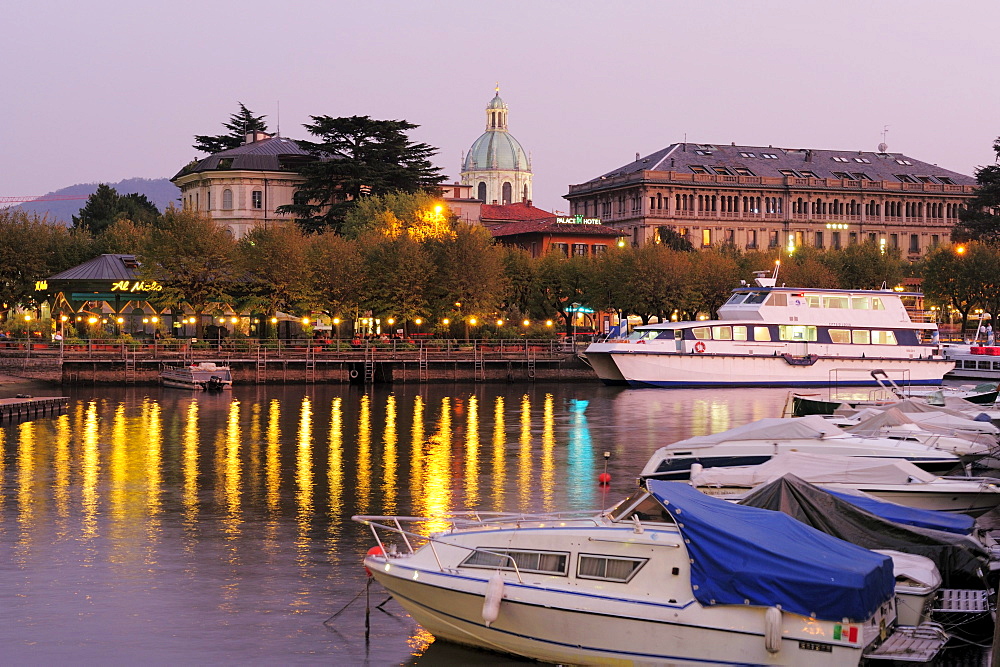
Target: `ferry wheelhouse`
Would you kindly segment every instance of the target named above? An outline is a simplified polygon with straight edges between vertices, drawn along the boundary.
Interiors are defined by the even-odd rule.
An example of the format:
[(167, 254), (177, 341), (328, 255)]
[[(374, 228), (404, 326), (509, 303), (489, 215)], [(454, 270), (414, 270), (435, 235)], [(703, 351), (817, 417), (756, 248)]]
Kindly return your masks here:
[(775, 287), (775, 279), (758, 277), (756, 286), (738, 287), (719, 311), (717, 320), (660, 323), (636, 327), (627, 339), (596, 342), (587, 347), (585, 358), (603, 382), (641, 387), (754, 386), (814, 386), (834, 384), (878, 385), (870, 371), (877, 370), (912, 385), (938, 385), (955, 364), (943, 356), (939, 347), (921, 339), (931, 339), (937, 324), (912, 320), (902, 299), (922, 295), (888, 290), (857, 290)]

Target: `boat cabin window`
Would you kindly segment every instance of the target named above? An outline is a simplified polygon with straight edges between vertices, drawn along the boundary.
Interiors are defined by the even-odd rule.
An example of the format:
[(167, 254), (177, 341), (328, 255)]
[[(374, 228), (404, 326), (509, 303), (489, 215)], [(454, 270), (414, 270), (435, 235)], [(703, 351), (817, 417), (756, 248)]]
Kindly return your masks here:
[(851, 337), (850, 330), (844, 329), (830, 329), (829, 333), (832, 343), (846, 344), (851, 342)]
[(640, 489), (619, 505), (611, 512), (610, 517), (613, 521), (631, 521), (633, 516), (638, 516), (639, 521), (661, 523), (674, 523), (668, 511), (649, 493)]
[(884, 310), (885, 308), (880, 297), (872, 297), (872, 310)]
[(822, 304), (820, 296), (816, 295), (807, 295), (806, 300), (810, 308), (820, 308)]
[(789, 341), (817, 341), (817, 329), (815, 326), (799, 325), (779, 325), (779, 339)]
[(742, 303), (747, 295), (746, 293), (736, 293), (731, 296), (726, 303), (729, 304), (737, 304)]
[(659, 332), (655, 330), (642, 330), (636, 329), (629, 335), (628, 340), (635, 342), (636, 341), (645, 341), (647, 340), (656, 339)]
[(767, 292), (752, 292), (748, 294), (747, 298), (744, 303), (749, 304), (758, 304), (763, 303), (766, 299), (769, 293)]
[(772, 293), (769, 303), (769, 305), (774, 306), (787, 306), (787, 295), (784, 293)]
[(691, 329), (696, 340), (711, 340), (711, 329), (708, 327), (695, 327)]
[(747, 340), (747, 326), (732, 326), (733, 334), (733, 339), (743, 341)]
[(866, 330), (852, 330), (852, 344), (870, 344), (870, 331)]
[(866, 310), (870, 309), (869, 298), (866, 296), (857, 297), (859, 296), (852, 296), (851, 299), (851, 308), (858, 310)]
[(678, 330), (664, 330), (660, 331), (656, 337), (659, 340), (670, 340), (677, 339), (681, 338), (682, 332)]
[(827, 308), (831, 308), (844, 309), (848, 308), (848, 297), (844, 296), (826, 296), (824, 299), (824, 306)]
[(716, 326), (712, 328), (713, 340), (732, 340), (732, 327), (728, 326)]
[(648, 559), (636, 558), (625, 558), (598, 556), (580, 554), (578, 561), (577, 578), (596, 579), (608, 581), (627, 583)]
[(872, 344), (883, 345), (896, 345), (897, 343), (895, 335), (893, 331), (871, 331), (871, 340)]
[(770, 329), (765, 326), (754, 326), (753, 330), (754, 336), (754, 341), (771, 341), (771, 336)]
[(519, 571), (566, 575), (569, 554), (564, 552), (531, 551), (511, 549), (495, 549), (487, 547), (479, 547), (480, 550), (472, 552), (459, 566), (493, 569), (515, 570), (511, 560), (515, 562)]

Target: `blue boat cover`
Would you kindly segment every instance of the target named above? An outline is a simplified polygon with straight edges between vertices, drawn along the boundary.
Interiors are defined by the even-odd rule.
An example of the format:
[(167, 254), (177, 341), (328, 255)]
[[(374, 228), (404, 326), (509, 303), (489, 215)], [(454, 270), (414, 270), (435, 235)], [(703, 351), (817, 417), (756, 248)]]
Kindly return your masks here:
[(892, 559), (827, 535), (782, 513), (737, 505), (703, 494), (685, 483), (649, 480), (646, 487), (670, 512), (686, 541), (691, 561), (691, 577), (695, 598), (704, 605), (725, 604), (744, 604), (779, 607), (783, 610), (824, 620), (860, 622), (871, 617), (881, 604), (893, 598), (895, 582)]
[(873, 514), (887, 520), (907, 525), (944, 531), (962, 535), (970, 535), (975, 525), (975, 520), (967, 515), (958, 513), (951, 513), (913, 508), (867, 496), (856, 495), (840, 492), (827, 488), (822, 489), (827, 492)]

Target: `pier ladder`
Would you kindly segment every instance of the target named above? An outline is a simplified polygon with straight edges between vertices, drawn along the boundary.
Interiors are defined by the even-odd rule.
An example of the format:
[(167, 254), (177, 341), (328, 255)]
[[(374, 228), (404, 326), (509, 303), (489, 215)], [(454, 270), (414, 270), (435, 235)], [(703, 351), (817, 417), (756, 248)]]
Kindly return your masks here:
[(364, 379), (365, 384), (370, 384), (374, 382), (374, 376), (375, 364), (374, 360), (375, 352), (375, 347), (369, 344), (365, 352), (365, 366), (364, 370), (365, 374)]
[(305, 372), (305, 379), (306, 383), (316, 383), (316, 362), (315, 349), (311, 346), (306, 349)]
[(427, 381), (429, 376), (429, 368), (427, 354), (427, 349), (422, 345), (418, 353), (418, 377), (420, 381)]
[(266, 378), (267, 362), (266, 349), (262, 346), (258, 346), (256, 359), (255, 380), (256, 384), (261, 384), (266, 383), (267, 377)]
[(485, 370), (484, 355), (481, 347), (477, 345), (474, 351), (474, 377), (475, 381), (485, 381)]

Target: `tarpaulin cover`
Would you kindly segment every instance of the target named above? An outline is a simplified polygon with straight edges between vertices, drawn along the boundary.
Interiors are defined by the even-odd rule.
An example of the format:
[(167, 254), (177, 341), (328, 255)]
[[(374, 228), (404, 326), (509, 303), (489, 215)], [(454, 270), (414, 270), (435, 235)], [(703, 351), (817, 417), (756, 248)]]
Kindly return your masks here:
[(831, 483), (864, 485), (886, 484), (905, 485), (914, 480), (926, 483), (938, 478), (904, 459), (858, 457), (800, 452), (785, 452), (774, 456), (766, 462), (758, 465), (729, 467), (719, 466), (692, 471), (691, 481), (694, 486), (739, 486), (748, 487), (770, 482), (790, 473), (813, 484)]
[(933, 529), (961, 535), (967, 535), (971, 534), (975, 525), (975, 519), (965, 514), (934, 511), (908, 507), (894, 503), (888, 502), (866, 495), (847, 493), (827, 488), (825, 490), (833, 495), (882, 518), (894, 522), (906, 525)]
[(704, 495), (684, 483), (649, 480), (646, 487), (670, 512), (685, 539), (691, 560), (691, 576), (695, 598), (704, 605), (721, 604), (745, 604), (780, 607), (786, 611), (827, 620), (862, 621), (871, 617), (880, 605), (893, 597), (895, 584), (891, 559), (833, 538), (781, 514), (738, 505)]
[(980, 544), (970, 537), (932, 529), (904, 525), (884, 519), (814, 486), (790, 474), (768, 484), (758, 487), (738, 504), (782, 512), (825, 533), (868, 549), (890, 549), (929, 557), (938, 568), (947, 588), (980, 588), (983, 584), (979, 572), (987, 570), (988, 554)]

